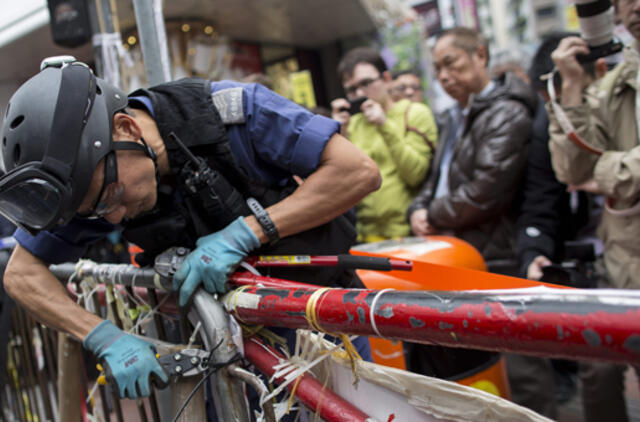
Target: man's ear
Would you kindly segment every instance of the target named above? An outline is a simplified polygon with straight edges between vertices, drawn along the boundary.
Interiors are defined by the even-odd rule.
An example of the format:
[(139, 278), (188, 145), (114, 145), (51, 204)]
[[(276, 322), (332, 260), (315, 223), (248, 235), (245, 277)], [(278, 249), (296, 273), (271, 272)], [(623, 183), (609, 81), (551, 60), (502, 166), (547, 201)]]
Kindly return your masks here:
[(113, 120), (113, 136), (114, 140), (120, 139), (135, 140), (141, 138), (142, 134), (142, 130), (133, 117), (129, 115), (124, 113), (119, 112), (114, 115)]
[(381, 77), (382, 75), (383, 80), (388, 83), (392, 82), (392, 78), (393, 80), (391, 73), (388, 71), (383, 71)]
[(477, 57), (483, 67), (487, 68), (489, 59), (488, 58), (487, 49), (484, 45), (479, 45), (474, 53)]

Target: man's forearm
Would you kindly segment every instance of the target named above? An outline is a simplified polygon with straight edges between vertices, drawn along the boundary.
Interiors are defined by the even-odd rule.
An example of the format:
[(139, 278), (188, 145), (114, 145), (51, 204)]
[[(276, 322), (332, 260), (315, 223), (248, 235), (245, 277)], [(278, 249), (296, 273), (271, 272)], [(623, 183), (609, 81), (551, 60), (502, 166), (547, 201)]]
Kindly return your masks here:
[(18, 245), (11, 256), (4, 277), (4, 285), (7, 292), (14, 300), (29, 312), (39, 321), (50, 327), (70, 334), (82, 341), (86, 336), (102, 319), (79, 306), (69, 297), (62, 283), (56, 279), (43, 262)]
[[(371, 159), (342, 136), (336, 134), (328, 142), (323, 153), (320, 165), (293, 194), (267, 209), (270, 216), (278, 230), (280, 237), (284, 237), (304, 231), (323, 224), (344, 213), (368, 194), (379, 187), (381, 180), (377, 167)], [(268, 240), (255, 218), (251, 216), (244, 220), (261, 242), (265, 244)]]
[(582, 96), (583, 90), (582, 81), (563, 81), (561, 92), (561, 102), (562, 106), (568, 107), (575, 106), (582, 104)]

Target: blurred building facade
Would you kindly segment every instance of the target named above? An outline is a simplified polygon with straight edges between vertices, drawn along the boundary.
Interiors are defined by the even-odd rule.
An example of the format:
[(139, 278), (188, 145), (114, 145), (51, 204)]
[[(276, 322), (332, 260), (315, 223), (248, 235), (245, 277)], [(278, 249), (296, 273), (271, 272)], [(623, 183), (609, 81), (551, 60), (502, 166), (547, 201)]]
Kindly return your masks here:
[[(241, 80), (250, 75), (265, 73), (276, 91), (291, 98), (296, 97), (306, 105), (327, 105), (331, 99), (343, 94), (336, 73), (337, 62), (343, 53), (351, 47), (370, 43), (376, 36), (378, 29), (390, 22), (401, 21), (413, 12), (406, 4), (398, 0), (234, 0), (184, 0), (177, 2), (148, 1), (154, 4), (162, 4), (166, 39), (170, 56), (171, 78), (194, 75), (214, 80), (223, 79)], [(79, 3), (90, 9), (88, 15), (94, 33), (118, 32), (120, 42), (118, 47), (122, 89), (131, 90), (147, 84), (134, 7), (135, 0), (21, 0), (3, 5), (0, 17), (0, 63), (0, 103), (4, 109), (12, 92), (23, 82), (38, 71), (40, 61), (47, 56), (67, 54), (94, 65), (94, 57), (107, 38), (112, 42), (114, 37), (96, 38), (75, 48), (60, 47), (51, 40), (51, 14), (56, 19), (72, 18)], [(105, 15), (106, 8), (113, 13), (110, 17)], [(49, 8), (53, 3), (56, 7), (55, 12)], [(100, 4), (103, 10), (95, 10)]]
[[(432, 80), (427, 39), (441, 29), (459, 25), (479, 28), (489, 38), (492, 48), (530, 45), (532, 50), (542, 35), (555, 30), (578, 29), (573, 6), (563, 0), (326, 0), (320, 2), (312, 0), (185, 0), (178, 2), (148, 1), (159, 4), (164, 3), (163, 14), (172, 78), (194, 75), (212, 79), (243, 79), (249, 75), (264, 74), (276, 91), (308, 106), (328, 104), (332, 98), (344, 95), (335, 71), (339, 57), (352, 47), (371, 44), (380, 48), (391, 69), (418, 68), (424, 75), (424, 87), (428, 91)], [(133, 5), (135, 0), (22, 0), (18, 2), (4, 2), (0, 16), (0, 101), (3, 110), (11, 93), (23, 82), (38, 71), (40, 61), (47, 56), (69, 54), (89, 63), (94, 63), (94, 57), (101, 46), (97, 39), (73, 48), (59, 46), (52, 41), (49, 4), (62, 5), (62, 13), (56, 13), (56, 19), (72, 16), (74, 5), (84, 4), (94, 8), (89, 17), (94, 33), (107, 32), (95, 5), (115, 6), (109, 28), (117, 27), (122, 78), (120, 85), (127, 91), (146, 85), (143, 59)]]
[(505, 48), (515, 44), (534, 44), (547, 34), (554, 31), (565, 30), (578, 30), (574, 4), (563, 0), (408, 0), (402, 0), (419, 12), (429, 35), (441, 29), (456, 26), (467, 26), (480, 29), (489, 40), (491, 47)]

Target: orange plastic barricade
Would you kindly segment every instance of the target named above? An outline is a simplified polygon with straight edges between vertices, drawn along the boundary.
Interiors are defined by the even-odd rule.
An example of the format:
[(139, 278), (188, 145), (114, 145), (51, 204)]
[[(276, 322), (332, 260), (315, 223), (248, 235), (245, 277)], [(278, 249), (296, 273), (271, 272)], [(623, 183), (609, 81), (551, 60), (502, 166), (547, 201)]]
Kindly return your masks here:
[[(450, 236), (430, 236), (397, 239), (359, 245), (350, 250), (353, 255), (380, 256), (413, 261), (413, 270), (382, 272), (366, 270), (356, 270), (367, 288), (373, 289), (420, 290), (479, 290), (521, 288), (545, 285), (535, 281), (487, 273), (485, 263), (480, 253), (465, 241)], [(503, 397), (509, 397), (505, 366), (499, 355), (495, 355), (492, 359), (470, 371), (466, 371), (449, 379), (464, 385), (472, 386)], [(369, 337), (374, 362), (384, 365), (406, 370), (406, 365), (402, 342)]]

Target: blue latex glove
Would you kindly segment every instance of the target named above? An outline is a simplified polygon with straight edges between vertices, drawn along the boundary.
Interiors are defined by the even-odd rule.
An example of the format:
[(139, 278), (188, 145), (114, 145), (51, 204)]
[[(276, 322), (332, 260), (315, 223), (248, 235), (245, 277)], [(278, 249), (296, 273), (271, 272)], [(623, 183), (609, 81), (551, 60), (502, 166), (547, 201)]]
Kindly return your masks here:
[(83, 346), (107, 363), (117, 384), (120, 398), (127, 397), (133, 399), (150, 396), (150, 378), (152, 374), (160, 379), (163, 383), (167, 383), (169, 378), (156, 358), (153, 345), (132, 335), (126, 333), (119, 329), (109, 321), (105, 320), (96, 326), (83, 341)]
[(179, 306), (184, 307), (201, 282), (208, 293), (224, 293), (226, 289), (225, 284), (230, 274), (241, 261), (247, 256), (250, 251), (259, 247), (261, 242), (246, 224), (243, 217), (239, 217), (221, 231), (200, 238), (197, 242), (197, 248), (189, 254), (174, 276), (173, 283), (174, 292), (179, 290)]

